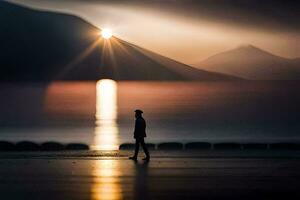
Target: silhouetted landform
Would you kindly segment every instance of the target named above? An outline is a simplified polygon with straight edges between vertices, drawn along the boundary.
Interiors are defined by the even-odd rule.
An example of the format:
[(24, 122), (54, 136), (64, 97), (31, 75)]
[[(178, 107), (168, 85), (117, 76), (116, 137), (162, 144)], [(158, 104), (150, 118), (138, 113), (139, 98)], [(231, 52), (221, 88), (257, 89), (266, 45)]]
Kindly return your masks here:
[(226, 74), (230, 75), (237, 76), (247, 79), (254, 80), (300, 80), (300, 60), (296, 58), (295, 59), (291, 59), (280, 57), (266, 51), (260, 49), (251, 45), (246, 45), (229, 51), (217, 54), (205, 60), (193, 65), (199, 68), (207, 70)]
[[(221, 143), (214, 143), (216, 144), (205, 142), (193, 142), (184, 144), (179, 142), (165, 142), (157, 145), (153, 143), (148, 143), (147, 146), (149, 149), (156, 150), (192, 150), (300, 150), (300, 143), (269, 143), (271, 144), (263, 143), (241, 143), (243, 144), (227, 142)], [(7, 151), (52, 151), (75, 150), (88, 150), (90, 149), (87, 144), (77, 143), (64, 144), (56, 142), (45, 142), (41, 144), (29, 141), (23, 141), (14, 143), (7, 141), (0, 141), (0, 151), (4, 152)], [(119, 146), (119, 150), (134, 150), (135, 144), (131, 143), (124, 143)]]
[(21, 141), (23, 142), (18, 142), (16, 145), (16, 150), (19, 151), (36, 151), (40, 150), (40, 145), (37, 144), (33, 142), (27, 141)]
[(270, 144), (270, 149), (277, 150), (300, 150), (300, 143), (273, 143), (275, 144)]
[(41, 146), (41, 150), (44, 151), (59, 151), (64, 150), (64, 145), (60, 144), (62, 143), (54, 142), (44, 142), (46, 143), (42, 143)]
[(98, 80), (104, 78), (109, 78), (117, 80), (193, 80), (214, 81), (223, 80), (239, 80), (241, 79), (228, 75), (223, 75), (219, 73), (212, 73), (189, 66), (149, 51), (114, 37), (108, 41), (101, 39), (99, 35), (100, 30), (96, 27), (78, 17), (70, 15), (58, 13), (34, 10), (3, 1), (0, 1), (0, 53), (1, 57), (0, 62), (0, 81), (40, 81), (63, 80)]
[(89, 146), (85, 144), (77, 143), (69, 143), (71, 144), (67, 144), (65, 148), (67, 150), (89, 150)]
[(25, 141), (17, 142), (16, 144), (11, 142), (5, 141), (0, 141), (0, 151), (53, 151), (72, 150), (89, 150), (89, 146), (85, 144), (78, 143), (74, 143), (66, 144), (66, 145), (56, 142), (47, 142), (40, 144), (33, 142), (29, 141)]
[(148, 149), (152, 150), (156, 149), (156, 145), (152, 143), (146, 143), (147, 149), (150, 150)]
[[(184, 144), (177, 142), (169, 142), (171, 143), (165, 142), (167, 143), (162, 143), (157, 145), (150, 143), (148, 144), (148, 148), (150, 148), (153, 150), (157, 149), (158, 150), (184, 150), (182, 149), (189, 150), (300, 150), (300, 143), (270, 143), (272, 144), (264, 143), (233, 143), (229, 142), (219, 143), (215, 143), (215, 144), (207, 142), (193, 142)], [(124, 143), (119, 146), (120, 151), (121, 150), (134, 150), (135, 146), (135, 144), (131, 143)]]
[(241, 144), (235, 143), (217, 143), (213, 145), (213, 148), (216, 150), (236, 150), (241, 149)]
[(167, 143), (162, 143), (158, 144), (157, 148), (160, 150), (182, 150), (184, 145), (182, 143), (174, 142), (165, 142)]
[(212, 144), (207, 142), (193, 142), (185, 144), (185, 149), (190, 150), (197, 150), (210, 149), (212, 148)]
[(123, 143), (125, 144), (121, 144), (119, 147), (120, 150), (131, 150), (135, 149), (135, 144), (131, 143)]
[(259, 150), (268, 149), (268, 144), (258, 143), (244, 143), (246, 144), (242, 144), (242, 149), (249, 150)]
[[(121, 144), (119, 147), (119, 150), (134, 150), (135, 148), (135, 144), (131, 143), (123, 143), (125, 144)], [(156, 145), (152, 143), (146, 143), (147, 148), (151, 150), (152, 150), (156, 149)]]
[(12, 151), (16, 149), (16, 148), (15, 144), (10, 142), (4, 141), (0, 141), (0, 151)]

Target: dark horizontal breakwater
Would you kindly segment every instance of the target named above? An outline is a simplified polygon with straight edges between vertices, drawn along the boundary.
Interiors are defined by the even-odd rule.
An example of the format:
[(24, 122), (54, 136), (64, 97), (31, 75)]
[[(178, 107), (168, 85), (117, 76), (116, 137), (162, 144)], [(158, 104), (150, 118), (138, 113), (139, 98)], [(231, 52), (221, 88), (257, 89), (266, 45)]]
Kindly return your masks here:
[(0, 141), (0, 151), (54, 151), (73, 150), (89, 150), (89, 146), (85, 144), (80, 143), (76, 143), (64, 144), (56, 142), (47, 142), (41, 143), (41, 144), (29, 141), (23, 141), (15, 143), (10, 142), (6, 141)]
[[(152, 143), (148, 143), (147, 146), (150, 150), (300, 150), (300, 143), (244, 143), (224, 142), (220, 143), (198, 142), (183, 143), (177, 142), (166, 142), (157, 144)], [(87, 144), (79, 143), (74, 143), (64, 144), (57, 142), (51, 142), (37, 143), (29, 141), (23, 141), (15, 143), (7, 141), (0, 141), (0, 152), (11, 151), (55, 151), (78, 150), (89, 150), (90, 148)], [(119, 150), (133, 150), (136, 144), (130, 143), (124, 143), (119, 146)]]
[[(164, 143), (155, 144), (151, 143), (147, 144), (147, 145), (149, 149), (158, 150), (300, 150), (300, 143), (242, 143), (226, 142), (220, 143), (198, 142), (193, 142), (182, 144), (184, 143), (176, 142), (166, 142)], [(124, 143), (119, 146), (120, 151), (121, 150), (129, 150), (134, 149), (134, 144), (132, 143)]]

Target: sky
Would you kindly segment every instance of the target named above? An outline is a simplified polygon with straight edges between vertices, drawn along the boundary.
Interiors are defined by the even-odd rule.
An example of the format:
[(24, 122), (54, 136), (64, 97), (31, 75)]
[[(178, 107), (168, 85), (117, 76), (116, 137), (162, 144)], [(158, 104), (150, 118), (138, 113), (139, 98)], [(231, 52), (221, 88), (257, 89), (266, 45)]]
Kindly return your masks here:
[(63, 12), (73, 14), (81, 17), (100, 28), (111, 28), (113, 32), (117, 37), (174, 59), (189, 64), (193, 64), (201, 61), (215, 54), (235, 48), (243, 45), (250, 44), (266, 50), (281, 56), (291, 58), (300, 57), (300, 1), (294, 0), (176, 0), (63, 0), (10, 0), (8, 1), (40, 9)]

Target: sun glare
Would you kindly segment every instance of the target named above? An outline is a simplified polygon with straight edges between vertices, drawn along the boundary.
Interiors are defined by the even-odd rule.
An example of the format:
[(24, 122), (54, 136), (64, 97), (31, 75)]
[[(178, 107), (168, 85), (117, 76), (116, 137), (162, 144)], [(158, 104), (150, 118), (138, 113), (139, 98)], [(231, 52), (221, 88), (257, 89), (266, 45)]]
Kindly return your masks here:
[(106, 39), (110, 39), (111, 38), (113, 34), (112, 35), (112, 30), (108, 28), (104, 28), (101, 33), (102, 37)]

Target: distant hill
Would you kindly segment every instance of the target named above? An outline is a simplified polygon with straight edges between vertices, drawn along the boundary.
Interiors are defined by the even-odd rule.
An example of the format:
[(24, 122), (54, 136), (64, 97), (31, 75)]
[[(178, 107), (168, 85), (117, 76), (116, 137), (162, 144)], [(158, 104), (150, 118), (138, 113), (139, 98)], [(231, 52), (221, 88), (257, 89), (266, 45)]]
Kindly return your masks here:
[(300, 58), (296, 58), (292, 59), (292, 62), (298, 66), (300, 67)]
[(289, 59), (277, 56), (251, 45), (243, 46), (238, 48), (215, 55), (205, 60), (194, 65), (199, 68), (207, 70), (241, 77), (246, 79), (259, 80), (300, 80), (300, 59)]
[(1, 0), (0, 6), (0, 81), (41, 81), (64, 80), (97, 80), (103, 78), (111, 78), (117, 80), (189, 80), (216, 81), (239, 80), (239, 78), (227, 75), (200, 70), (159, 55), (119, 39), (115, 37), (108, 42), (100, 39), (99, 34), (100, 30), (79, 17), (58, 13), (39, 11), (19, 6)]

